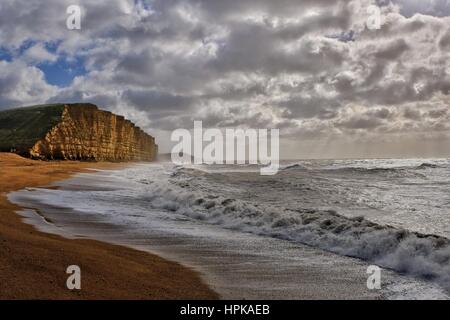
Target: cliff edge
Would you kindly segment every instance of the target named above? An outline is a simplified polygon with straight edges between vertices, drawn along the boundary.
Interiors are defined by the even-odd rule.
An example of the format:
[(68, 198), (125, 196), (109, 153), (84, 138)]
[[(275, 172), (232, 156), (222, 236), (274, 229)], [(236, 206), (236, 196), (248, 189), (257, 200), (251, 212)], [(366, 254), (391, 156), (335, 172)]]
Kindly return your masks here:
[(147, 134), (141, 129), (125, 118), (107, 111), (100, 110), (96, 105), (78, 103), (76, 104), (62, 104), (42, 105), (8, 110), (0, 112), (0, 151), (7, 152), (14, 152), (24, 156), (36, 159), (51, 160), (57, 159), (70, 160), (119, 161), (151, 161), (155, 159), (158, 148), (153, 137)]

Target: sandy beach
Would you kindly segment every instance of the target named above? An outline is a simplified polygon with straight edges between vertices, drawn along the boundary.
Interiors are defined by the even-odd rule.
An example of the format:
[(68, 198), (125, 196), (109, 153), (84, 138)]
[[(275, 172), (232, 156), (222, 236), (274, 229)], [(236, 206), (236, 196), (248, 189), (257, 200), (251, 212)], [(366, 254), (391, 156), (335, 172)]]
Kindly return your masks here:
[[(58, 236), (39, 232), (33, 227), (22, 222), (22, 218), (14, 212), (22, 209), (7, 200), (6, 196), (8, 192), (28, 187), (45, 186), (52, 182), (68, 178), (74, 173), (86, 171), (90, 168), (108, 169), (123, 166), (123, 164), (79, 162), (48, 162), (28, 160), (13, 154), (0, 153), (0, 299), (215, 299), (219, 296), (203, 282), (197, 273), (179, 264), (145, 252), (92, 240), (71, 240)], [(66, 267), (75, 264), (82, 268), (82, 290), (69, 291), (66, 287)]]

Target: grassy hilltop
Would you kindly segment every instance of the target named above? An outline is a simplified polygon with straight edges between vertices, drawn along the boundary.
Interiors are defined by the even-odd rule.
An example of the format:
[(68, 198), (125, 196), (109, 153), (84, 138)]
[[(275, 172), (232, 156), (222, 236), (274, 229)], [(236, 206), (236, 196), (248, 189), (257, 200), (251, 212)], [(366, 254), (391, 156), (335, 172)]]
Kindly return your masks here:
[(16, 149), (19, 154), (25, 152), (34, 145), (36, 141), (44, 137), (47, 132), (61, 120), (62, 113), (64, 109), (64, 104), (48, 104), (44, 105), (39, 105), (0, 111), (0, 152), (9, 152), (12, 148)]

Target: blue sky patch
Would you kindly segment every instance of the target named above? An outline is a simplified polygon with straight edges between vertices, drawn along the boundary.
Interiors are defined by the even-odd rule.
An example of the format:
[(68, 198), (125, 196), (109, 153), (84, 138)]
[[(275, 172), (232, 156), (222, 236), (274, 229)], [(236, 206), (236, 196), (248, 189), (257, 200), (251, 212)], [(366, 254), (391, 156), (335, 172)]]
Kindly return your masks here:
[(4, 47), (0, 47), (0, 61), (4, 61), (3, 60), (10, 62), (12, 61), (12, 56), (9, 50), (5, 49)]
[(69, 61), (64, 58), (59, 58), (56, 62), (48, 63), (40, 63), (37, 67), (44, 72), (46, 81), (51, 85), (55, 85), (59, 87), (66, 87), (70, 86), (74, 78), (78, 76), (86, 74), (86, 70), (84, 67), (83, 59), (79, 58), (73, 61)]

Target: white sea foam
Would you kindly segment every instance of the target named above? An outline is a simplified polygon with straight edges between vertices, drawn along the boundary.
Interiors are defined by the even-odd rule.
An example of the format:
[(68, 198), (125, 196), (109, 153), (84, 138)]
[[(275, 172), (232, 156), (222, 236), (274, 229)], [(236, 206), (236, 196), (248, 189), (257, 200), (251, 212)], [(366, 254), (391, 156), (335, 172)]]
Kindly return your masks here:
[(153, 207), (225, 227), (299, 242), (348, 256), (357, 257), (400, 272), (414, 275), (437, 281), (450, 291), (450, 242), (447, 238), (433, 235), (424, 235), (403, 229), (373, 223), (362, 217), (348, 218), (331, 210), (325, 211), (299, 208), (295, 210), (264, 204), (251, 202), (225, 196), (218, 189), (216, 194), (206, 193), (199, 189), (193, 190), (188, 187), (190, 179), (199, 180), (205, 178), (205, 173), (189, 169), (180, 168), (166, 181), (155, 181), (148, 186), (146, 201)]

